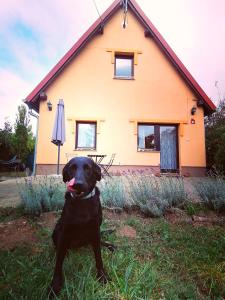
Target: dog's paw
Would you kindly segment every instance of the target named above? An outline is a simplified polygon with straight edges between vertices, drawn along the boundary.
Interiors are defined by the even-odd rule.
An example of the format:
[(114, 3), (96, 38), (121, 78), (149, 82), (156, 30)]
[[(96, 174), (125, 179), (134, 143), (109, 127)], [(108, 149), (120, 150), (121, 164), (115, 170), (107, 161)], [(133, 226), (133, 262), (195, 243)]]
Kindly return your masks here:
[(63, 279), (61, 278), (56, 278), (55, 280), (54, 278), (48, 290), (48, 299), (53, 299), (57, 296), (58, 296), (62, 288), (63, 284)]
[[(52, 286), (50, 286), (48, 290), (48, 299), (54, 299), (57, 295), (57, 290), (56, 292)], [(59, 294), (59, 291), (58, 292)]]
[(109, 280), (110, 282), (110, 279), (104, 270), (99, 270), (97, 273), (97, 280), (102, 284), (106, 284)]

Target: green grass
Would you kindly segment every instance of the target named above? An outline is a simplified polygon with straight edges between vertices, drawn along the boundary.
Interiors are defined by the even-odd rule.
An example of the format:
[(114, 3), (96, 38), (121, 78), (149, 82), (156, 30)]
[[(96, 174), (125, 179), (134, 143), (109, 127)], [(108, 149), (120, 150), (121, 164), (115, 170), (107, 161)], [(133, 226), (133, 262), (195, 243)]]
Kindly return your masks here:
[[(133, 226), (137, 232), (137, 239), (131, 239), (119, 237), (114, 233), (107, 238), (118, 246), (118, 250), (113, 254), (106, 249), (102, 250), (105, 267), (112, 281), (103, 287), (95, 280), (95, 266), (92, 252), (88, 247), (75, 252), (71, 251), (64, 264), (65, 284), (59, 299), (82, 299), (115, 300), (172, 299), (224, 299), (225, 295), (225, 232), (223, 227), (194, 227), (190, 225), (181, 226), (169, 224), (163, 219), (155, 219), (150, 221), (131, 215), (128, 219), (120, 221), (105, 220), (102, 228), (108, 228), (112, 226), (127, 225)], [(51, 279), (54, 266), (55, 254), (50, 240), (51, 230), (38, 228), (39, 244), (28, 247), (19, 247), (13, 251), (0, 251), (0, 299), (46, 299), (46, 291)]]

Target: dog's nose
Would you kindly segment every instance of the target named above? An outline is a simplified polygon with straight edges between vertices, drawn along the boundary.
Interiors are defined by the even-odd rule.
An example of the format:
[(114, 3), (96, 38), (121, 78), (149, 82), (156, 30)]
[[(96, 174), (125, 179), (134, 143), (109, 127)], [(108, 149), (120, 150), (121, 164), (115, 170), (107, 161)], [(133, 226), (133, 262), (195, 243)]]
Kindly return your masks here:
[(79, 181), (76, 181), (73, 186), (75, 188), (73, 189), (80, 190), (81, 190), (83, 186), (83, 182)]

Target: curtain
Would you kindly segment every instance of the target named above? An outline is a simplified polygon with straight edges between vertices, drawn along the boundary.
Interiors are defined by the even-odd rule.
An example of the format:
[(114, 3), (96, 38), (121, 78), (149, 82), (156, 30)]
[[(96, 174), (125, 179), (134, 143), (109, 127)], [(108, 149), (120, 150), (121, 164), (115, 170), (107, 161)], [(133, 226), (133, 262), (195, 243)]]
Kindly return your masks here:
[(160, 163), (161, 169), (172, 170), (178, 169), (177, 168), (177, 140), (176, 127), (172, 126), (164, 126), (160, 127)]

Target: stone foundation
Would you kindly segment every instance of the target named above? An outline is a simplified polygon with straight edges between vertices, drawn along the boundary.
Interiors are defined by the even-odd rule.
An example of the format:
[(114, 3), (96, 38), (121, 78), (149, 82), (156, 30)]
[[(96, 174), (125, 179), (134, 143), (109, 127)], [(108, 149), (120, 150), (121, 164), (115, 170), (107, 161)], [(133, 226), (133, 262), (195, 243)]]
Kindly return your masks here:
[(194, 167), (184, 166), (182, 167), (181, 168), (181, 175), (187, 177), (205, 177), (206, 175), (206, 168), (204, 167)]
[[(160, 176), (160, 167), (158, 166), (131, 166), (113, 165), (110, 169), (110, 174), (115, 175), (120, 175), (132, 173), (146, 174)], [(204, 177), (205, 175), (205, 168), (203, 167), (181, 167), (181, 170), (180, 175), (187, 177)], [(36, 175), (45, 175), (56, 174), (57, 172), (57, 165), (55, 164), (37, 164), (36, 167)], [(64, 165), (60, 165), (60, 166), (59, 170), (61, 175)]]

